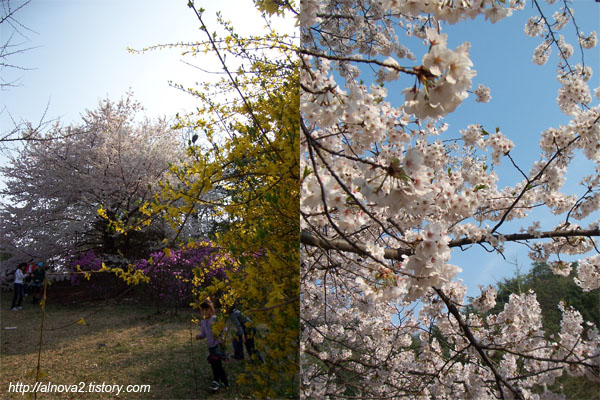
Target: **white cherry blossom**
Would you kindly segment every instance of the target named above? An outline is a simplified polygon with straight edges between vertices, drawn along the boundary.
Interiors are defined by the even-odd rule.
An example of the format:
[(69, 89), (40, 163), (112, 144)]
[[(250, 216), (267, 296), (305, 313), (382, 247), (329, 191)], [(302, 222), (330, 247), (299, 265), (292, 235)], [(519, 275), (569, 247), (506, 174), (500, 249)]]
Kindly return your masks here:
[[(452, 257), (452, 249), (480, 246), (501, 255), (508, 246), (523, 245), (534, 261), (548, 262), (556, 274), (572, 276), (585, 291), (599, 289), (598, 221), (589, 223), (600, 211), (600, 110), (589, 87), (595, 65), (580, 53), (595, 44), (595, 34), (572, 36), (570, 3), (549, 1), (539, 9), (552, 9), (543, 16), (520, 1), (317, 0), (306, 3), (311, 15), (299, 18), (302, 30), (301, 101), (301, 171), (310, 171), (301, 184), (302, 263), (302, 378), (301, 393), (304, 398), (366, 397), (371, 398), (500, 398), (541, 399), (558, 397), (548, 389), (562, 373), (599, 379), (591, 363), (597, 363), (599, 344), (595, 327), (587, 327), (575, 310), (564, 307), (560, 336), (552, 338), (545, 334), (536, 293), (513, 294), (500, 312), (490, 313), (496, 305), (496, 290), (488, 286), (473, 301), (466, 300), (466, 287), (457, 277), (461, 267)], [(518, 12), (534, 12), (525, 28), (524, 39), (537, 41), (532, 62), (541, 66), (555, 61), (559, 86), (556, 109), (567, 115), (561, 126), (549, 126), (540, 120), (539, 148), (518, 149), (513, 136), (521, 133), (482, 125), (475, 114), (463, 127), (450, 126), (445, 118), (467, 101), (488, 102), (491, 97), (485, 81), (472, 89), (477, 67), (469, 54), (469, 42), (452, 48), (456, 38), (445, 32), (448, 25), (479, 17), (493, 23)], [(574, 158), (584, 159), (594, 166), (579, 179), (583, 193), (566, 191), (566, 177)], [(540, 208), (562, 220), (561, 224), (530, 220), (530, 215)], [(508, 183), (502, 173), (504, 167), (513, 168), (517, 177)], [(532, 154), (531, 165), (520, 165), (518, 152)], [(493, 101), (476, 107), (493, 107)]]

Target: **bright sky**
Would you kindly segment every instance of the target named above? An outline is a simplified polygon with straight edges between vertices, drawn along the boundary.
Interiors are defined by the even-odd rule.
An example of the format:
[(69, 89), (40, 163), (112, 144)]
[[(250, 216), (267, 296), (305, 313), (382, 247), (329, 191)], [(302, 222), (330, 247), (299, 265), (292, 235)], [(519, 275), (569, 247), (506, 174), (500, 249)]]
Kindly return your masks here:
[[(183, 63), (180, 49), (162, 50), (139, 55), (129, 54), (126, 47), (139, 49), (156, 44), (205, 40), (195, 15), (187, 6), (187, 0), (33, 0), (15, 16), (22, 24), (36, 33), (27, 32), (29, 41), (24, 46), (35, 48), (13, 58), (12, 62), (32, 70), (3, 72), (5, 81), (18, 77), (20, 85), (1, 92), (0, 125), (3, 131), (11, 127), (9, 115), (16, 120), (39, 121), (48, 105), (46, 120), (59, 118), (66, 123), (76, 123), (84, 109), (94, 109), (101, 98), (117, 100), (130, 89), (146, 108), (148, 116), (172, 116), (178, 112), (194, 111), (196, 104), (191, 96), (168, 86), (171, 80), (189, 86), (206, 78), (205, 74)], [(442, 139), (459, 137), (458, 130), (472, 123), (482, 123), (491, 133), (497, 127), (516, 143), (516, 147), (512, 154), (523, 169), (528, 170), (538, 154), (537, 145), (540, 133), (547, 128), (568, 121), (556, 104), (558, 84), (555, 78), (555, 54), (544, 68), (531, 63), (533, 51), (539, 41), (523, 34), (524, 24), (533, 10), (528, 6), (526, 10), (494, 25), (483, 23), (481, 18), (466, 26), (443, 27), (449, 34), (449, 47), (454, 48), (464, 41), (470, 41), (472, 45), (470, 53), (478, 74), (473, 84), (483, 83), (492, 89), (492, 101), (488, 104), (478, 104), (470, 97), (448, 121), (451, 127)], [(454, 251), (451, 262), (464, 268), (462, 277), (469, 287), (469, 296), (478, 294), (477, 283), (489, 284), (513, 274), (515, 267), (496, 256), (480, 251)], [(218, 1), (196, 1), (197, 5), (207, 8), (206, 17), (210, 32), (218, 29), (213, 17), (217, 8), (242, 31), (251, 31), (265, 24), (258, 18), (253, 20), (252, 2), (248, 0), (223, 0)], [(575, 16), (580, 28), (586, 33), (599, 28), (600, 5), (592, 0), (574, 0)], [(600, 53), (597, 48), (586, 52), (585, 63), (596, 69), (592, 80), (591, 88), (600, 87)], [(508, 248), (507, 257), (518, 256), (519, 263), (526, 269), (530, 263), (523, 249)], [(199, 58), (186, 60), (205, 69), (217, 71), (221, 69), (208, 59)], [(501, 184), (515, 184), (519, 176), (512, 168), (497, 170), (510, 176)], [(589, 166), (577, 160), (574, 175), (582, 175)], [(542, 214), (545, 224), (544, 229), (551, 229), (553, 224)], [(7, 36), (6, 27), (0, 25), (2, 41)], [(574, 187), (577, 180), (569, 179), (569, 186)], [(14, 8), (23, 1), (11, 0)]]
[[(3, 130), (10, 126), (9, 112), (15, 120), (38, 121), (49, 104), (46, 119), (60, 118), (64, 123), (77, 123), (83, 110), (95, 108), (100, 99), (118, 100), (130, 89), (147, 110), (148, 116), (171, 116), (178, 112), (193, 111), (196, 106), (191, 96), (168, 85), (169, 80), (192, 88), (195, 83), (206, 79), (202, 72), (183, 63), (180, 49), (159, 50), (143, 54), (129, 54), (127, 47), (139, 49), (158, 44), (202, 41), (206, 39), (195, 14), (187, 5), (187, 0), (85, 0), (34, 0), (15, 15), (18, 21), (36, 33), (24, 31), (30, 40), (24, 46), (34, 48), (10, 59), (12, 63), (32, 69), (25, 71), (3, 71), (3, 78), (8, 81), (19, 77), (19, 86), (0, 92), (2, 106), (7, 109), (0, 117)], [(252, 32), (264, 26), (264, 22), (254, 9), (251, 1), (222, 0), (218, 1), (196, 0), (196, 6), (205, 8), (205, 22), (211, 32), (219, 29), (214, 17), (216, 11), (221, 10), (224, 17), (232, 21), (240, 32)], [(186, 61), (208, 70), (221, 71), (220, 67), (206, 57), (188, 58)], [(3, 42), (8, 37), (7, 26), (1, 24)], [(15, 9), (23, 0), (11, 0)]]

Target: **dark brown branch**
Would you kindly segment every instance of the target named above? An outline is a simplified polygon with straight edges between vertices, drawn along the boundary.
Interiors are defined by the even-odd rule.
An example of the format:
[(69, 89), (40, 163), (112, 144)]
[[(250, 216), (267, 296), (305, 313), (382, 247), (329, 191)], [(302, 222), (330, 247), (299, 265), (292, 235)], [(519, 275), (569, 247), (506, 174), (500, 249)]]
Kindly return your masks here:
[(358, 63), (374, 64), (383, 67), (395, 70), (406, 74), (418, 76), (423, 73), (421, 70), (416, 70), (415, 68), (411, 68), (403, 67), (398, 65), (394, 65), (388, 64), (379, 60), (373, 59), (366, 59), (360, 58), (356, 56), (340, 56), (311, 51), (305, 48), (301, 48), (297, 51), (301, 54), (307, 55), (315, 57), (337, 61), (353, 62)]
[[(335, 250), (354, 253), (362, 255), (367, 255), (366, 246), (359, 244), (350, 244), (347, 240), (339, 239), (326, 239), (323, 237), (318, 237), (305, 230), (300, 233), (300, 242), (305, 245), (318, 247), (327, 250)], [(581, 230), (568, 230), (550, 231), (542, 232), (536, 235), (527, 233), (523, 233), (504, 235), (491, 235), (497, 239), (501, 236), (507, 241), (513, 241), (550, 238), (583, 237), (596, 237), (600, 236), (600, 228), (595, 229)], [(387, 259), (402, 260), (404, 256), (411, 256), (414, 252), (414, 248), (409, 248), (391, 249), (385, 249), (384, 257)], [(490, 242), (484, 238), (464, 238), (450, 241), (448, 246), (451, 248), (472, 244), (480, 244)]]
[(515, 388), (510, 384), (507, 381), (497, 370), (483, 349), (482, 345), (475, 337), (463, 319), (462, 316), (457, 308), (441, 289), (433, 288), (443, 301), (451, 314), (454, 316), (468, 340), (474, 347), (484, 362), (493, 373), (497, 383), (501, 398), (505, 398), (504, 392), (501, 384), (503, 384), (519, 399), (524, 399), (521, 391)]
[(579, 140), (581, 136), (577, 136), (574, 138), (562, 148), (559, 148), (556, 152), (547, 162), (541, 169), (536, 176), (531, 179), (527, 179), (525, 185), (519, 194), (510, 206), (502, 216), (499, 222), (492, 228), (491, 233), (495, 232), (505, 221), (511, 212), (517, 205), (526, 192), (535, 187), (533, 183), (542, 178), (546, 170), (553, 162), (564, 150), (568, 148), (574, 143)]

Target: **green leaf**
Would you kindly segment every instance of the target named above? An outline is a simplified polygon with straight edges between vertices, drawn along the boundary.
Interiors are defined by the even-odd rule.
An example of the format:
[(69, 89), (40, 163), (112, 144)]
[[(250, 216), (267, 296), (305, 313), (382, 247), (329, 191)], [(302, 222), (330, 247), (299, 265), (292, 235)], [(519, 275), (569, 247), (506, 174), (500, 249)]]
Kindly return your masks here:
[(268, 200), (266, 201), (272, 204), (277, 204), (278, 200), (278, 198), (276, 194), (271, 193), (267, 192), (265, 195), (265, 199)]
[(266, 237), (268, 232), (264, 229), (261, 227), (260, 226), (257, 230), (257, 237), (261, 240), (262, 240)]
[(304, 179), (312, 173), (312, 170), (307, 167), (305, 167), (303, 174), (302, 180), (303, 179)]

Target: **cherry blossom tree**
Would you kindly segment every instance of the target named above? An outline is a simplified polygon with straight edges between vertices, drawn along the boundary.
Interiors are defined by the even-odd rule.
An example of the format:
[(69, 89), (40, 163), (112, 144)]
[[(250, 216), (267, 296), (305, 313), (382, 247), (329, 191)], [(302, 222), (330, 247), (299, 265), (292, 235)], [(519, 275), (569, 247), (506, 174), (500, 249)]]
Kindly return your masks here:
[[(302, 36), (301, 111), (302, 337), (302, 394), (307, 398), (486, 398), (549, 399), (562, 397), (549, 389), (562, 373), (599, 382), (599, 329), (583, 319), (578, 311), (561, 303), (562, 320), (559, 335), (546, 335), (542, 326), (540, 308), (534, 292), (511, 295), (503, 310), (495, 314), (484, 314), (495, 306), (495, 288), (482, 288), (481, 295), (468, 304), (465, 286), (457, 277), (461, 265), (452, 265), (453, 251), (481, 246), (502, 257), (506, 245), (525, 245), (534, 261), (548, 262), (556, 274), (568, 275), (577, 259), (577, 284), (587, 291), (600, 289), (599, 211), (600, 205), (600, 109), (589, 86), (593, 68), (583, 60), (597, 44), (597, 33), (576, 24), (571, 1), (543, 1), (503, 0), (306, 0), (299, 16)], [(473, 95), (477, 102), (489, 102), (493, 94), (482, 83), (475, 87), (476, 67), (470, 58), (468, 41), (452, 49), (445, 31), (451, 25), (478, 18), (494, 23), (524, 11), (533, 13), (525, 27), (525, 34), (540, 41), (533, 53), (533, 63), (543, 66), (557, 53), (558, 107), (569, 119), (566, 124), (549, 128), (540, 120), (539, 158), (528, 167), (518, 164), (512, 156), (514, 142), (498, 128), (490, 133), (477, 120), (465, 127), (449, 127), (445, 118), (460, 111), (460, 105)], [(588, 173), (579, 177), (583, 193), (564, 193), (565, 175), (575, 157), (588, 160)], [(533, 223), (527, 216), (543, 207), (562, 221), (554, 226)], [(521, 177), (512, 184), (499, 184), (502, 165), (507, 165)], [(460, 139), (446, 140), (452, 130)], [(406, 36), (419, 39), (416, 46)], [(392, 91), (402, 92), (401, 100)]]
[(102, 101), (96, 110), (86, 111), (82, 116), (82, 123), (68, 126), (58, 124), (38, 140), (24, 142), (22, 148), (13, 154), (8, 165), (0, 169), (5, 178), (0, 214), (3, 250), (12, 255), (13, 259), (39, 258), (45, 260), (72, 256), (80, 251), (94, 250), (96, 254), (129, 257), (147, 256), (146, 252), (157, 242), (169, 236), (169, 229), (161, 221), (148, 221), (142, 229), (121, 236), (102, 214), (124, 222), (142, 215), (141, 205), (160, 189), (158, 182), (165, 177), (170, 162), (185, 153), (180, 141), (164, 119), (154, 120), (137, 118), (142, 106), (129, 96), (118, 102)]

